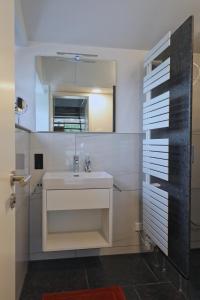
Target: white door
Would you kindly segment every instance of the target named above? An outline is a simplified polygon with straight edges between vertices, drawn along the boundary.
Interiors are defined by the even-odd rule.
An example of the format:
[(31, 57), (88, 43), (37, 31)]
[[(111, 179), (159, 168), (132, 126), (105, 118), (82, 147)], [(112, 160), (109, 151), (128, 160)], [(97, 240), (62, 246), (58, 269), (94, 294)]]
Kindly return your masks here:
[(0, 299), (5, 300), (15, 300), (15, 209), (10, 209), (10, 198), (12, 191), (10, 184), (10, 176), (11, 171), (15, 170), (15, 141), (14, 100), (15, 96), (14, 85), (14, 0), (0, 0)]

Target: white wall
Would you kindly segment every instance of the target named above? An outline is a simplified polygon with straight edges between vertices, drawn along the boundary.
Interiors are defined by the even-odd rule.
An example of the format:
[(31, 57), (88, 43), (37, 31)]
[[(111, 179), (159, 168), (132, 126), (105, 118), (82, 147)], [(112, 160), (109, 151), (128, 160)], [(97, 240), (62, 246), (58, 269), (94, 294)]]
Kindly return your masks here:
[[(140, 221), (140, 148), (141, 134), (80, 134), (50, 133), (33, 133), (31, 136), (31, 172), (33, 176), (32, 181), (32, 195), (30, 203), (30, 255), (31, 259), (42, 259), (91, 255), (136, 252), (142, 251), (138, 234), (135, 230), (135, 223)], [(77, 251), (69, 251), (50, 253), (42, 253), (42, 197), (41, 188), (35, 186), (40, 182), (45, 171), (54, 171), (58, 170), (65, 171), (72, 171), (73, 161), (73, 157), (76, 148), (76, 152), (80, 158), (80, 167), (83, 171), (83, 163), (86, 155), (90, 155), (93, 171), (106, 171), (113, 175), (115, 183), (122, 191), (114, 191), (113, 234), (113, 247), (108, 249)], [(34, 153), (44, 153), (44, 170), (34, 170)]]
[(26, 114), (21, 117), (21, 125), (29, 128), (35, 131), (35, 56), (42, 55), (46, 56), (50, 55), (51, 56), (56, 55), (56, 51), (71, 52), (81, 52), (85, 53), (98, 54), (100, 59), (111, 60), (115, 60), (117, 64), (117, 87), (116, 94), (117, 92), (116, 107), (116, 128), (117, 132), (123, 132), (134, 133), (141, 132), (141, 117), (142, 89), (143, 67), (143, 61), (146, 51), (105, 48), (88, 47), (60, 44), (49, 44), (31, 43), (29, 47), (19, 48), (16, 49), (16, 95), (22, 97), (28, 101), (29, 108)]
[[(19, 298), (25, 277), (27, 270), (27, 266), (29, 255), (29, 245), (28, 232), (29, 222), (28, 218), (29, 214), (29, 186), (22, 187), (16, 183), (16, 299), (20, 299)], [(17, 175), (26, 175), (30, 174), (29, 165), (29, 156), (30, 152), (29, 133), (18, 129), (15, 130), (16, 162), (16, 169)]]
[[(199, 118), (200, 114), (200, 76), (197, 81), (198, 71), (198, 67), (194, 65), (194, 73), (193, 96), (193, 125), (192, 143), (194, 146), (194, 162), (192, 165), (192, 183), (191, 206), (191, 218), (194, 223), (200, 224), (200, 200), (199, 202), (200, 196), (200, 122)], [(200, 248), (200, 228), (195, 227), (192, 225), (191, 239), (192, 245), (191, 243), (192, 248)], [(194, 54), (194, 63), (200, 66), (200, 54)]]
[(112, 132), (113, 130), (113, 97), (112, 95), (100, 94), (90, 94), (89, 97), (89, 131), (94, 132)]
[(36, 75), (36, 79), (35, 98), (36, 108), (35, 106), (36, 125), (36, 131), (49, 131), (50, 120), (50, 108), (49, 110), (50, 100), (49, 89), (47, 85), (42, 85), (39, 78), (37, 74)]

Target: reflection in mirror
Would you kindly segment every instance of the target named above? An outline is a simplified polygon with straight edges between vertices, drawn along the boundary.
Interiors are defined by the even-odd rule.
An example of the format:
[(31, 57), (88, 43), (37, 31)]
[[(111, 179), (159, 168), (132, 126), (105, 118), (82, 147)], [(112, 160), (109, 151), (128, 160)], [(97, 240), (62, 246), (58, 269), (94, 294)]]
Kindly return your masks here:
[(114, 61), (96, 60), (92, 59), (82, 60), (76, 60), (72, 58), (62, 57), (36, 57), (36, 83), (35, 88), (36, 110), (36, 131), (82, 132), (111, 132), (115, 131), (115, 97), (116, 75), (116, 64)]
[(89, 130), (88, 123), (88, 103), (89, 97), (83, 96), (70, 96), (60, 97), (56, 96), (54, 97), (53, 108), (54, 113), (53, 116), (53, 131), (78, 132), (87, 131)]
[(17, 117), (18, 120), (17, 121), (18, 125), (20, 122), (20, 116), (26, 113), (26, 112), (28, 108), (27, 102), (22, 98), (21, 97), (17, 97), (15, 104), (15, 113)]

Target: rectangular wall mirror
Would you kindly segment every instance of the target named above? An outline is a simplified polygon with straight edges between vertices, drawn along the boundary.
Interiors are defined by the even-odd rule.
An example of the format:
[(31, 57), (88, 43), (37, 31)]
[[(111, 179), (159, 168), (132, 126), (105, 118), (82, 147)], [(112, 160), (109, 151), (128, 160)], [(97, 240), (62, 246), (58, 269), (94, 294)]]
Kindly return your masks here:
[(37, 56), (35, 64), (36, 75), (35, 82), (36, 119), (36, 131), (46, 131), (75, 133), (86, 132), (115, 132), (115, 101), (116, 79), (116, 61), (101, 60), (92, 58), (82, 59), (80, 56), (77, 61), (77, 56), (66, 57), (58, 56)]

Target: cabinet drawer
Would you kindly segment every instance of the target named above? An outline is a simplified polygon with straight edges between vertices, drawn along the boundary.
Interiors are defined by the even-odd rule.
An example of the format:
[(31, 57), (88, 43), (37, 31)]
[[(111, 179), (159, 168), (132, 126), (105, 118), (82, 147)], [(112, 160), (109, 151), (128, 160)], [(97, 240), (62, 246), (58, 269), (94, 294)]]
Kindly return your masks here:
[(47, 211), (62, 210), (69, 210), (90, 209), (94, 209), (109, 208), (110, 190), (108, 189), (92, 189), (88, 190), (51, 190), (47, 191)]

